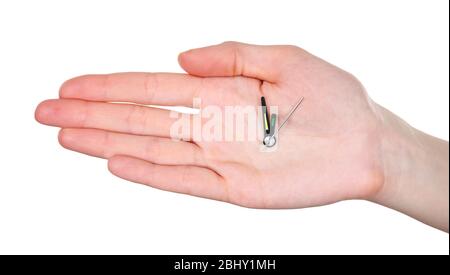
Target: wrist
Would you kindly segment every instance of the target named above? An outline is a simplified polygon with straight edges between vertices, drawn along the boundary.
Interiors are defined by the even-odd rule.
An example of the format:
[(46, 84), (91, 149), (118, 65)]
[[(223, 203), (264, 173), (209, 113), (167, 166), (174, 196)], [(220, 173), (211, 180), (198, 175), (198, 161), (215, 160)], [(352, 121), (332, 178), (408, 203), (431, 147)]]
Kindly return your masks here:
[(425, 223), (444, 230), (448, 231), (448, 143), (423, 133), (413, 128), (401, 119), (382, 107), (379, 106), (381, 149), (384, 179), (382, 187), (369, 200), (384, 206), (394, 209), (411, 216)]
[(404, 189), (406, 184), (410, 184), (414, 178), (413, 172), (419, 167), (418, 160), (419, 156), (422, 155), (420, 143), (417, 138), (417, 134), (415, 129), (389, 111), (380, 106), (377, 106), (379, 111), (380, 123), (379, 128), (380, 134), (381, 158), (383, 173), (383, 186), (369, 199), (382, 205), (388, 206), (397, 194), (401, 193), (401, 189)]

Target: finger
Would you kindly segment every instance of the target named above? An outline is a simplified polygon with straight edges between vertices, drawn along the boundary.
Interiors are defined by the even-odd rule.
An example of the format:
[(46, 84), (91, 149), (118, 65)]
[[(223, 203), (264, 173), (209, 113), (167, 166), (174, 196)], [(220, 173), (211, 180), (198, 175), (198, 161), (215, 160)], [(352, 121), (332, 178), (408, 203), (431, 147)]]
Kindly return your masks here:
[(186, 139), (190, 139), (190, 131), (183, 133), (171, 132), (172, 123), (191, 125), (190, 121), (192, 117), (185, 114), (181, 118), (170, 117), (170, 111), (161, 109), (128, 104), (124, 104), (104, 103), (70, 99), (60, 99), (58, 100), (48, 100), (41, 103), (36, 110), (36, 119), (43, 124), (65, 128), (91, 128), (142, 135), (147, 135)]
[(185, 71), (193, 75), (204, 76), (244, 76), (256, 78), (272, 82), (277, 82), (284, 70), (286, 70), (293, 59), (301, 50), (293, 46), (261, 46), (232, 42), (226, 42), (221, 44), (207, 47), (190, 50), (179, 55), (179, 63)]
[(205, 162), (200, 148), (193, 143), (181, 141), (175, 141), (170, 139), (150, 136), (141, 136), (117, 133), (102, 130), (92, 129), (71, 129), (66, 128), (61, 130), (59, 134), (59, 141), (62, 146), (68, 149), (89, 155), (106, 159), (116, 155), (125, 155), (134, 157), (149, 161), (153, 163), (168, 165), (190, 165), (205, 166)]
[(194, 166), (170, 166), (154, 164), (146, 161), (131, 157), (123, 156), (114, 156), (108, 160), (108, 168), (113, 174), (121, 178), (138, 183), (144, 184), (149, 186), (163, 190), (191, 195), (223, 201), (227, 201), (226, 183), (218, 174), (211, 170), (206, 168)]
[(202, 97), (202, 79), (194, 76), (183, 74), (159, 73), (115, 73), (117, 74), (95, 75), (87, 75), (74, 78), (67, 81), (60, 87), (60, 97), (65, 98), (80, 99), (96, 101), (135, 102), (133, 103), (160, 105), (172, 106), (176, 105), (192, 107), (194, 97)]

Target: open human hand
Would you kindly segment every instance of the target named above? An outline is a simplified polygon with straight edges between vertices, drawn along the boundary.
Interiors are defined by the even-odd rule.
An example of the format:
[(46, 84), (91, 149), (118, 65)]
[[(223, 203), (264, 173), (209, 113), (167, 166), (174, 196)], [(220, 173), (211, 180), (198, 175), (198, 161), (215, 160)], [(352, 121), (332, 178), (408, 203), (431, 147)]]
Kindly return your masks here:
[[(379, 125), (376, 106), (370, 100), (361, 84), (350, 74), (294, 46), (257, 46), (232, 42), (188, 51), (179, 56), (179, 63), (188, 74), (152, 73), (123, 73), (104, 75), (86, 75), (66, 81), (60, 89), (60, 99), (43, 101), (36, 110), (36, 119), (44, 124), (60, 127), (59, 141), (65, 148), (90, 155), (108, 159), (108, 168), (114, 174), (122, 178), (161, 189), (224, 201), (248, 207), (263, 208), (293, 208), (327, 204), (346, 199), (369, 198), (381, 188), (384, 182)], [(200, 98), (203, 106), (214, 105), (220, 107), (242, 105), (259, 106), (261, 96), (265, 97), (269, 105), (278, 107), (281, 122), (298, 99), (304, 97), (301, 109), (292, 116), (281, 132), (276, 150), (263, 153), (260, 141), (197, 141), (190, 136), (183, 137), (183, 142), (171, 139), (170, 128), (175, 121), (168, 110), (127, 103), (169, 106), (192, 106), (194, 98)]]
[[(294, 46), (258, 46), (232, 42), (188, 51), (179, 55), (179, 62), (187, 74), (153, 73), (125, 73), (81, 76), (65, 82), (60, 89), (60, 99), (43, 101), (38, 107), (35, 115), (37, 120), (44, 124), (61, 127), (59, 141), (65, 148), (90, 155), (108, 159), (109, 171), (122, 178), (165, 190), (219, 200), (253, 208), (297, 208), (327, 204), (348, 199), (366, 199), (400, 211), (437, 228), (448, 232), (449, 191), (448, 143), (415, 129), (387, 110), (371, 101), (363, 87), (354, 76)], [(262, 150), (262, 131), (260, 139), (236, 137), (254, 126), (257, 122), (245, 116), (242, 129), (234, 129), (234, 122), (220, 120), (207, 120), (212, 109), (226, 114), (227, 107), (252, 106), (254, 110), (258, 109), (262, 95), (266, 99), (270, 111), (278, 109), (279, 122), (285, 121), (296, 102), (303, 97), (301, 109), (293, 114), (278, 134), (275, 150)], [(200, 113), (175, 117), (170, 111), (146, 105), (198, 107), (193, 104), (201, 99)], [(211, 129), (210, 121), (215, 122), (216, 133), (206, 139), (201, 137)], [(235, 134), (231, 140), (223, 137), (231, 127)], [(189, 127), (188, 132), (175, 130), (180, 123)]]

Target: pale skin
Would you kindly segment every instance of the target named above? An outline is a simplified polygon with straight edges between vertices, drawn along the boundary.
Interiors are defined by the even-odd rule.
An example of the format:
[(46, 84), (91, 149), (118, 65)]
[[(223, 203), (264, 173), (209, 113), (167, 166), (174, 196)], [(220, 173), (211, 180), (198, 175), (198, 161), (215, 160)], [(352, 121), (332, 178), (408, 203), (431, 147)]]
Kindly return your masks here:
[[(397, 210), (448, 233), (449, 205), (449, 153), (448, 142), (427, 135), (413, 128), (393, 114), (375, 103), (369, 98), (364, 88), (355, 77), (295, 46), (260, 46), (231, 42), (221, 44), (188, 51), (179, 55), (179, 63), (188, 74), (152, 73), (121, 73), (106, 75), (86, 75), (66, 81), (60, 89), (59, 99), (43, 101), (36, 109), (36, 119), (43, 124), (60, 127), (59, 141), (63, 147), (89, 155), (108, 159), (108, 168), (115, 175), (124, 179), (164, 190), (218, 200), (253, 208), (301, 208), (327, 204), (350, 199), (365, 199)], [(180, 141), (171, 140), (170, 127), (174, 121), (166, 110), (118, 102), (125, 102), (152, 105), (192, 107), (194, 97), (201, 98), (203, 106), (258, 105), (263, 94), (270, 105), (278, 105), (280, 121), (285, 118), (293, 104), (301, 97), (305, 98), (300, 111), (296, 112), (280, 133), (277, 151), (268, 153), (260, 151), (260, 142), (237, 142), (195, 141), (189, 136)]]

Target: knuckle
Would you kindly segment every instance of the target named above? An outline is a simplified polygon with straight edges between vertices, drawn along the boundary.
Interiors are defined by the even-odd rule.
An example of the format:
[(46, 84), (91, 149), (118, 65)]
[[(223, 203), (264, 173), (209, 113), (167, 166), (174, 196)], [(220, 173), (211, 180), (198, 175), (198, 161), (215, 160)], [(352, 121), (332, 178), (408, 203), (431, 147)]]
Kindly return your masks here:
[(105, 131), (103, 135), (103, 145), (101, 148), (102, 152), (101, 152), (104, 157), (109, 158), (113, 156), (113, 155), (110, 149), (114, 147), (111, 135), (111, 133), (107, 131)]
[(159, 82), (158, 75), (153, 73), (146, 73), (145, 75), (144, 86), (144, 90), (146, 98), (145, 101), (148, 102), (153, 102), (155, 95), (155, 91), (158, 90)]
[(129, 132), (138, 134), (144, 132), (147, 127), (147, 116), (144, 107), (138, 105), (134, 105), (129, 107), (128, 115), (127, 115), (125, 119), (125, 123), (127, 126)]
[(144, 154), (147, 159), (155, 161), (155, 160), (157, 157), (162, 155), (161, 148), (162, 148), (161, 141), (159, 138), (153, 137), (148, 137), (147, 140), (146, 145), (144, 150)]

